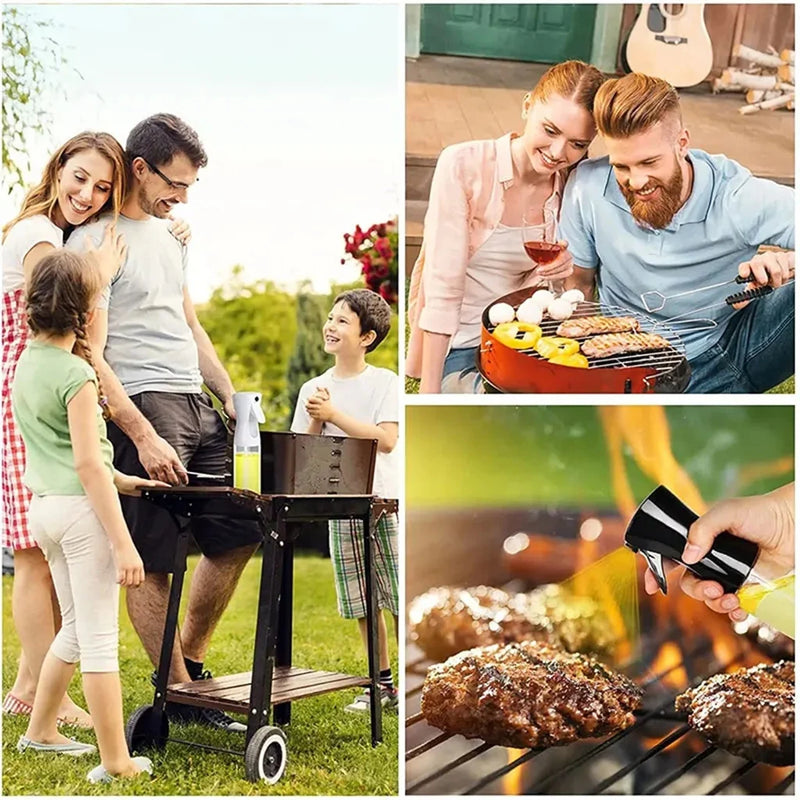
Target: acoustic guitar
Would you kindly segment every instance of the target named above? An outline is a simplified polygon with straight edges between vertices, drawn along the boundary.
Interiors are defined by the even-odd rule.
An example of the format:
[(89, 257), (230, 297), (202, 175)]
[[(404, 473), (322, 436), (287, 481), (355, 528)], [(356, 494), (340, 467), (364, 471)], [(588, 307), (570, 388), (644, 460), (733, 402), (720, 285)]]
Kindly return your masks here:
[(703, 17), (704, 4), (659, 4), (643, 4), (626, 44), (625, 57), (631, 70), (664, 79), (675, 87), (686, 87), (698, 84), (709, 75), (713, 61), (712, 45)]

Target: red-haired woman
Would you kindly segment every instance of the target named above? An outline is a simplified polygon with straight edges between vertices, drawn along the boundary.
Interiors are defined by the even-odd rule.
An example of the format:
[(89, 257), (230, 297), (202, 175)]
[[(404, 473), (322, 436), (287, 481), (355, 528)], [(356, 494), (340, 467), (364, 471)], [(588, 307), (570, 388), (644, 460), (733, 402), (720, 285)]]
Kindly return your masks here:
[[(481, 383), (474, 360), (480, 340), (481, 311), (497, 297), (544, 281), (563, 279), (572, 272), (572, 259), (566, 249), (553, 263), (535, 268), (522, 247), (521, 224), (545, 224), (547, 218), (557, 220), (567, 170), (584, 157), (596, 133), (592, 112), (594, 96), (605, 78), (597, 68), (579, 61), (568, 61), (549, 68), (532, 91), (524, 96), (522, 114), (525, 124), (522, 134), (510, 133), (496, 140), (466, 142), (447, 147), (439, 157), (434, 174), (426, 216), (422, 249), (412, 272), (408, 308), (410, 332), (405, 374), (420, 378), (420, 393), (480, 391)], [(531, 209), (542, 212), (540, 219), (531, 219)]]

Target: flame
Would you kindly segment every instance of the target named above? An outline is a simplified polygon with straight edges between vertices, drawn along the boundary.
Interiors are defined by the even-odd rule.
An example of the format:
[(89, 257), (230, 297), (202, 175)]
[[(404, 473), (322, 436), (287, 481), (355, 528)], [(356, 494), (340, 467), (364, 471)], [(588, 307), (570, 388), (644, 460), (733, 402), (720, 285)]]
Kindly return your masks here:
[(664, 408), (659, 406), (605, 406), (598, 409), (608, 445), (612, 476), (612, 484), (616, 505), (624, 519), (630, 519), (639, 504), (634, 497), (626, 474), (623, 448), (627, 445), (635, 462), (647, 476), (667, 487), (698, 513), (705, 511), (706, 506), (697, 487), (675, 458), (671, 448), (669, 425)]
[[(503, 794), (519, 795), (523, 793), (522, 781), (524, 770), (519, 768), (513, 769), (502, 778)], [(507, 764), (510, 764), (529, 751), (522, 749), (507, 748)]]
[(683, 664), (683, 653), (677, 643), (668, 640), (662, 644), (653, 662), (651, 669), (654, 674), (661, 676), (661, 683), (677, 691), (685, 689), (688, 683), (688, 677)]

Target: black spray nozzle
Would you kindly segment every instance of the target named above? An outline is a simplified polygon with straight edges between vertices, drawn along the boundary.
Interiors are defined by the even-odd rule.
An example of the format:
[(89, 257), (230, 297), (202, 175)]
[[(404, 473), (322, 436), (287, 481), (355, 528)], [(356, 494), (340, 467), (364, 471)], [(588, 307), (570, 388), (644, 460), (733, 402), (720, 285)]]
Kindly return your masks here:
[(670, 559), (681, 564), (702, 580), (712, 580), (720, 583), (726, 593), (736, 592), (745, 581), (757, 558), (759, 549), (756, 544), (726, 532), (721, 533), (715, 538), (712, 548), (699, 562), (685, 565), (681, 558), (685, 548), (689, 529), (698, 516), (664, 486), (659, 486), (642, 502), (629, 523), (624, 537), (625, 545), (634, 551), (642, 553), (655, 577), (662, 592), (667, 594), (667, 586), (664, 559)]

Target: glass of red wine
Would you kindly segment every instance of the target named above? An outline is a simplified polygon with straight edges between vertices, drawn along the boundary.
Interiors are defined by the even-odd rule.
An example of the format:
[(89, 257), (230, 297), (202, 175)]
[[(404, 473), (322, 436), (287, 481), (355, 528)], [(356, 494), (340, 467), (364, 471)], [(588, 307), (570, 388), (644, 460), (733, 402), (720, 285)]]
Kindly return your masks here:
[[(556, 242), (556, 219), (553, 211), (540, 206), (527, 209), (523, 215), (522, 235), (524, 250), (535, 266), (536, 271), (541, 266), (549, 264), (556, 260), (565, 248)], [(549, 289), (558, 295), (563, 291), (563, 280), (548, 281)]]

